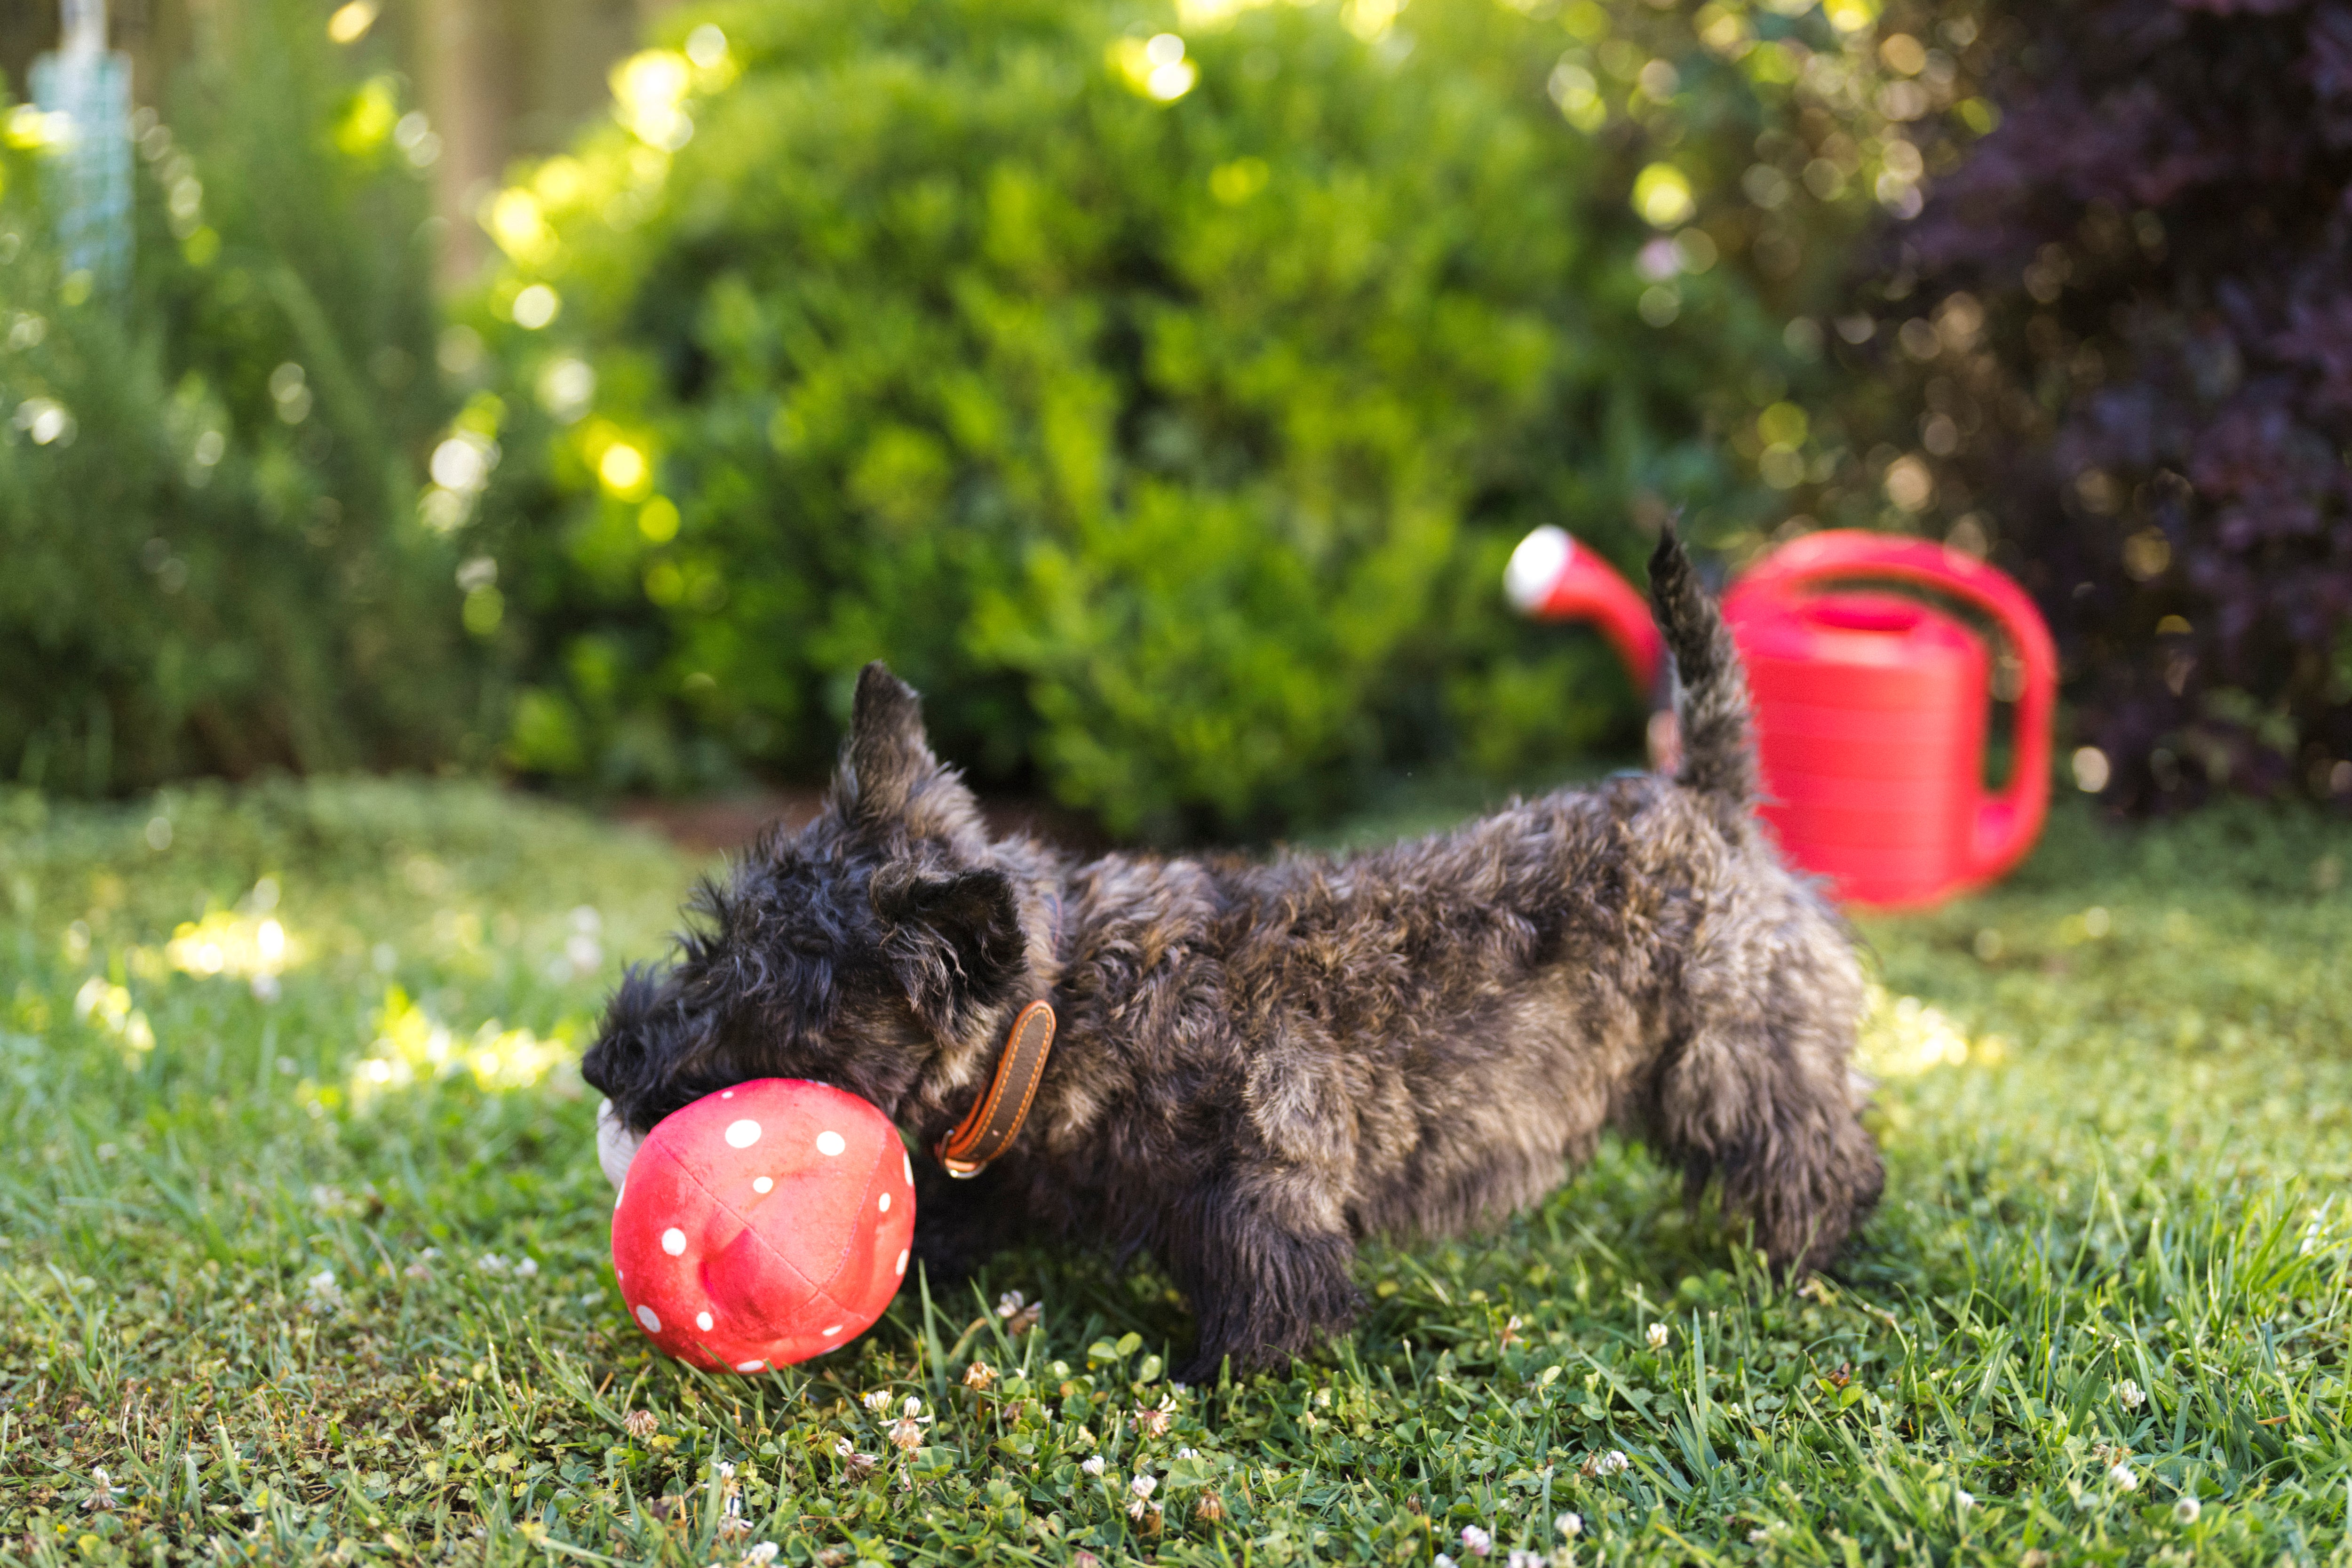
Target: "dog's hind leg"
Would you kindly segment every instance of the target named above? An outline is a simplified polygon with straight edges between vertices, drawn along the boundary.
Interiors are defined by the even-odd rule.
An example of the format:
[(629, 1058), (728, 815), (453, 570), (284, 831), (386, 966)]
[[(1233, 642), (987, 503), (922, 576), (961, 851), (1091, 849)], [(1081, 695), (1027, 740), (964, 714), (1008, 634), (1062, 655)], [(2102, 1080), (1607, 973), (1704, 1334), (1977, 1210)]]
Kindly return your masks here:
[(1720, 1179), (1723, 1210), (1748, 1221), (1770, 1264), (1784, 1274), (1801, 1274), (1825, 1266), (1880, 1196), (1884, 1173), (1878, 1150), (1858, 1118), (1843, 1053), (1767, 1028), (1694, 1031), (1662, 1069), (1650, 1117), (1653, 1150), (1682, 1169), (1695, 1194), (1712, 1177)]
[(1213, 1383), (1228, 1357), (1237, 1371), (1279, 1364), (1315, 1347), (1327, 1333), (1346, 1329), (1361, 1302), (1349, 1274), (1355, 1244), (1344, 1231), (1294, 1224), (1276, 1197), (1228, 1177), (1178, 1199), (1161, 1216), (1152, 1239), (1153, 1251), (1189, 1299), (1197, 1321), (1195, 1352), (1176, 1374), (1180, 1382)]

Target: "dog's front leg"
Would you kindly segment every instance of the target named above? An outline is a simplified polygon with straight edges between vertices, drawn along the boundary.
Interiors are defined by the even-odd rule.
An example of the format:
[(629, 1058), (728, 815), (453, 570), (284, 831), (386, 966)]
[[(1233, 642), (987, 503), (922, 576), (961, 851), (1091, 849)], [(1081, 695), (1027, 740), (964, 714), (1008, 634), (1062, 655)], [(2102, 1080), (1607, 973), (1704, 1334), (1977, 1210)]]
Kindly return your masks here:
[(1026, 1233), (1026, 1215), (1013, 1173), (1003, 1167), (991, 1168), (967, 1179), (953, 1178), (931, 1160), (915, 1161), (917, 1209), (912, 1252), (927, 1271), (929, 1285), (935, 1291), (944, 1285), (957, 1284), (974, 1273), (996, 1253), (1017, 1244)]
[(1193, 1307), (1197, 1329), (1195, 1352), (1176, 1374), (1180, 1382), (1212, 1383), (1229, 1357), (1236, 1371), (1280, 1364), (1314, 1348), (1325, 1334), (1347, 1329), (1361, 1301), (1349, 1273), (1355, 1245), (1346, 1231), (1314, 1223), (1316, 1216), (1285, 1199), (1278, 1184), (1225, 1174), (1175, 1201), (1163, 1217), (1155, 1250)]

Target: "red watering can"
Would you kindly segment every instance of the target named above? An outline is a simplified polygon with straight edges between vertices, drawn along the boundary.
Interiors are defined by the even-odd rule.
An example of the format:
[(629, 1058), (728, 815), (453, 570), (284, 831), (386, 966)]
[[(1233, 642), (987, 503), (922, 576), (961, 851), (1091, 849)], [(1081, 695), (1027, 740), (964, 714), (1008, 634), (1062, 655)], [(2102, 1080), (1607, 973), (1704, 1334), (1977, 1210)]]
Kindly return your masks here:
[[(1734, 585), (1723, 603), (1753, 689), (1764, 796), (1758, 810), (1793, 864), (1828, 879), (1843, 900), (1882, 907), (1921, 907), (1998, 878), (2031, 848), (2045, 816), (2056, 658), (2046, 626), (2027, 595), (2001, 572), (1935, 542), (1843, 530), (1804, 536), (1767, 558)], [(1635, 609), (1648, 626), (1647, 604), (1601, 561), (1555, 530), (1537, 530), (1515, 554), (1506, 587), (1520, 609), (1539, 618), (1596, 618), (1646, 690), (1658, 666), (1658, 639), (1631, 632)], [(1990, 616), (2022, 666), (2009, 783), (1990, 795), (1981, 784), (1990, 700), (1990, 660), (1984, 642), (1964, 623), (1920, 601), (1884, 592), (1824, 589), (1830, 582), (1887, 581), (1955, 598)]]

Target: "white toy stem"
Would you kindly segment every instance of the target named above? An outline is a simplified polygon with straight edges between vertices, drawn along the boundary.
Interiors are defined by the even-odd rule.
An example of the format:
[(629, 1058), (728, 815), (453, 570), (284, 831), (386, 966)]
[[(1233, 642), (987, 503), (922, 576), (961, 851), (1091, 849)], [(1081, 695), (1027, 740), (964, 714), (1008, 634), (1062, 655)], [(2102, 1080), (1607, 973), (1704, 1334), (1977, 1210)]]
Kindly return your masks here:
[(643, 1141), (643, 1136), (630, 1131), (614, 1115), (610, 1100), (600, 1102), (596, 1121), (598, 1159), (603, 1171), (616, 1189), (620, 1187)]

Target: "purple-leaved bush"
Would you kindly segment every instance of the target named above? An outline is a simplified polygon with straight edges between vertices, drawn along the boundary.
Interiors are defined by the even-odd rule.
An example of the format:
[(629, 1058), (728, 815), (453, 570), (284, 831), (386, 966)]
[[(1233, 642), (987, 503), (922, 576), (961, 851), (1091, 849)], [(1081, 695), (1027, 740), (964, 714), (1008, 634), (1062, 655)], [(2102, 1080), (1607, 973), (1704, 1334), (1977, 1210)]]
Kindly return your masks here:
[(1901, 229), (1895, 293), (1911, 317), (1893, 338), (1920, 368), (1919, 438), (1942, 510), (2027, 581), (2049, 614), (2064, 658), (2079, 740), (2104, 754), (2078, 759), (2077, 779), (2125, 810), (2163, 809), (2226, 789), (2352, 799), (2352, 0), (2092, 0), (2053, 5), (2013, 3), (1984, 37), (1979, 64), (2004, 116)]

